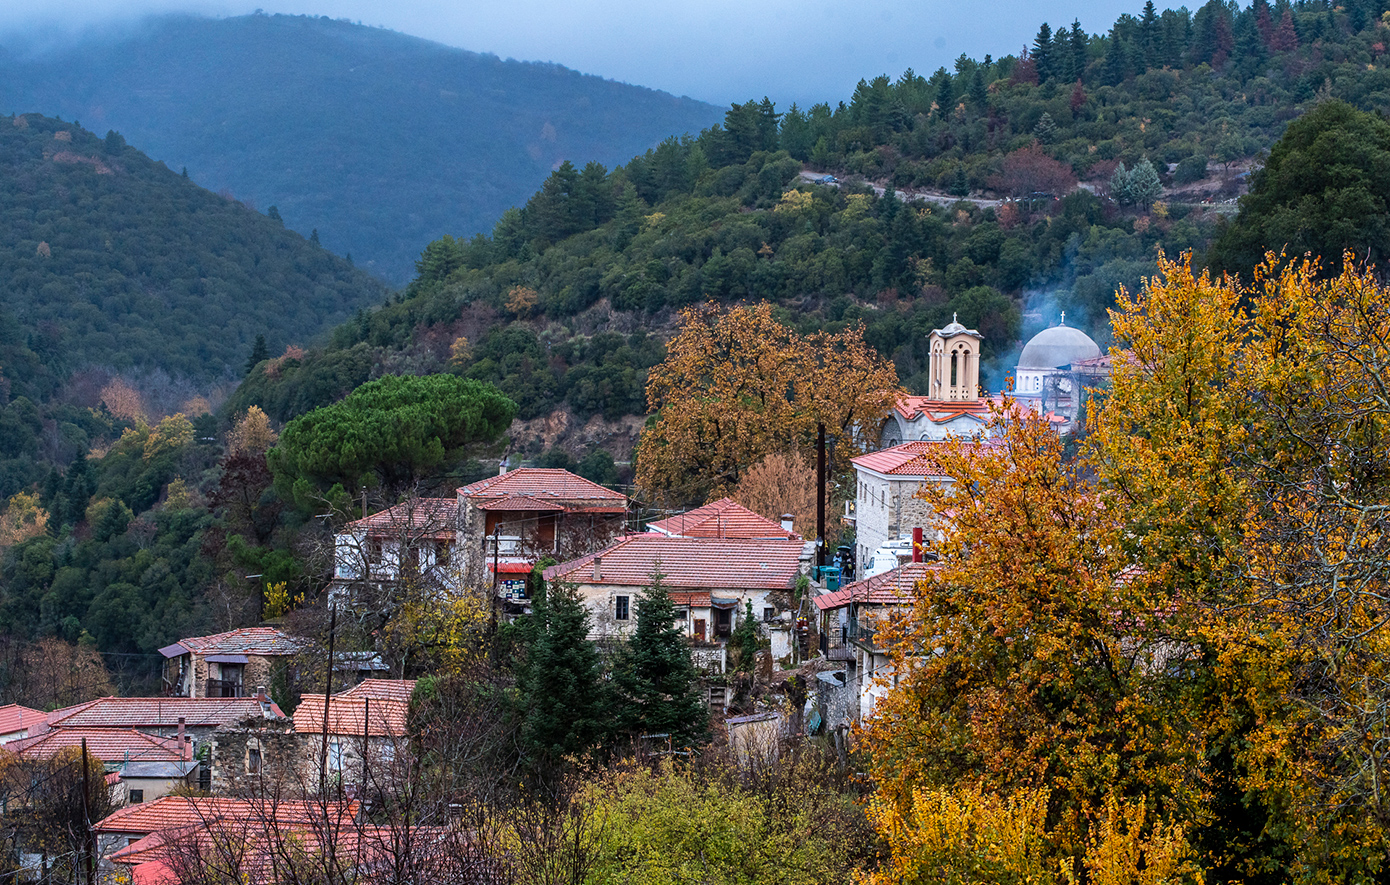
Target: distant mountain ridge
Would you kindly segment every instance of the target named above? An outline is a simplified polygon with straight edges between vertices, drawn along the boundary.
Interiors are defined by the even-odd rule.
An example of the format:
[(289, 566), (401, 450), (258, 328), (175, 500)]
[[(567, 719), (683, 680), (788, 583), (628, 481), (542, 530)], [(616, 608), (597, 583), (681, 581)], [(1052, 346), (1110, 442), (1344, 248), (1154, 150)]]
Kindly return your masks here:
[[(56, 384), (71, 372), (89, 367), (140, 372), (156, 370), (201, 384), (239, 377), (258, 334), (274, 348), (307, 343), (319, 332), (386, 298), (380, 282), (268, 217), (203, 189), (130, 146), (118, 134), (102, 138), (73, 124), (35, 114), (0, 118), (0, 293), (0, 333), (28, 343)], [(36, 371), (4, 364), (0, 373), (40, 400), (47, 393), (29, 389)]]
[(506, 208), (523, 204), (561, 161), (622, 163), (672, 135), (696, 132), (721, 120), (722, 110), (701, 102), (574, 72), (559, 65), (506, 61), (392, 32), (324, 18), (256, 15), (224, 19), (175, 16), (155, 18), (123, 36), (88, 38), (75, 45), (30, 53), (19, 46), (0, 47), (0, 112), (39, 112), (75, 120), (100, 133), (112, 128), (146, 152), (215, 192), (225, 190), (265, 211), (274, 204), (287, 225), (305, 234), (317, 228), (324, 245), (392, 282), (405, 283), (423, 246), (443, 234), (467, 236), (489, 231)]

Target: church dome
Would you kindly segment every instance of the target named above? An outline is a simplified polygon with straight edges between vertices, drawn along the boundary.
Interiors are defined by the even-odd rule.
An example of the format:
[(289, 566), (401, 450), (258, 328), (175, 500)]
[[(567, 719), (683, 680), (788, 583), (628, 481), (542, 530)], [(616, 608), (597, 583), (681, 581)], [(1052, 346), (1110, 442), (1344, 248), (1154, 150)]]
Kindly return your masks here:
[(1044, 330), (1033, 337), (1024, 347), (1017, 363), (1019, 369), (1054, 369), (1081, 361), (1100, 357), (1102, 353), (1098, 345), (1080, 329), (1059, 325)]

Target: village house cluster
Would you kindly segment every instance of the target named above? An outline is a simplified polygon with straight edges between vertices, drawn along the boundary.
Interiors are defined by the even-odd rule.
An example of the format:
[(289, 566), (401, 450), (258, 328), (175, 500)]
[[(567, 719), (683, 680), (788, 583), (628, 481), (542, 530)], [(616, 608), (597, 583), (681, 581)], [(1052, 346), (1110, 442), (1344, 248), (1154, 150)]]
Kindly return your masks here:
[[(862, 429), (878, 444), (853, 459), (855, 492), (843, 520), (854, 530), (855, 545), (828, 567), (817, 567), (818, 549), (788, 518), (770, 520), (727, 498), (638, 525), (626, 496), (563, 470), (518, 467), (458, 489), (453, 498), (412, 499), (346, 524), (335, 537), (330, 605), (349, 608), (371, 594), (423, 593), (435, 599), (482, 587), (502, 617), (528, 612), (537, 563), (544, 559), (543, 581), (572, 584), (588, 609), (593, 642), (630, 638), (645, 594), (658, 582), (670, 594), (694, 661), (711, 678), (711, 709), (721, 710), (728, 641), (750, 615), (766, 644), (765, 662), (792, 665), (818, 659), (805, 727), (839, 732), (869, 714), (896, 678), (879, 634), (886, 618), (912, 602), (915, 585), (930, 578), (941, 520), (917, 494), (924, 484), (947, 482), (935, 455), (951, 436), (989, 445), (986, 421), (1003, 400), (984, 394), (979, 378), (980, 334), (954, 322), (930, 334), (930, 396), (902, 398), (879, 426)], [(379, 654), (359, 652), (333, 654), (332, 669), (345, 690), (301, 696), (288, 716), (274, 697), (276, 674), (325, 654), (306, 639), (263, 626), (180, 640), (164, 648), (163, 695), (143, 698), (106, 697), (47, 713), (14, 705), (0, 708), (0, 751), (19, 759), (50, 759), (82, 750), (100, 762), (115, 812), (96, 825), (102, 873), (145, 885), (178, 881), (167, 848), (175, 838), (215, 851), (212, 825), (272, 814), (265, 826), (294, 833), (306, 845), (346, 845), (371, 858), (372, 827), (355, 826), (349, 836), (325, 834), (323, 807), (309, 811), (309, 798), (336, 795), (329, 818), (357, 820), (367, 785), (390, 785), (410, 755), (412, 680), (388, 679)], [(1060, 324), (1042, 332), (1025, 346), (1016, 375), (1022, 388), (1013, 405), (1064, 430), (1076, 420), (1081, 388), (1109, 371), (1094, 342), (1079, 331)], [(788, 725), (771, 711), (726, 720), (732, 746), (748, 756)], [(35, 870), (49, 862), (37, 846), (22, 857)], [(249, 799), (269, 792), (278, 797), (271, 811)], [(248, 828), (244, 849), (255, 852), (256, 836)]]

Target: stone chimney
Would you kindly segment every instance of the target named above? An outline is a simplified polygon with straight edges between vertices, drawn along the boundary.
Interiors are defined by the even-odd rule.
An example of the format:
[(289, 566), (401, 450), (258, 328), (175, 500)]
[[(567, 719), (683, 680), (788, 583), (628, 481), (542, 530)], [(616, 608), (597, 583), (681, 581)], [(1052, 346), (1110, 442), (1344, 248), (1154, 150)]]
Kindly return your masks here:
[(186, 734), (186, 717), (180, 716), (177, 720), (177, 734), (178, 742), (181, 748), (185, 744), (190, 740)]
[(783, 530), (789, 533), (794, 533), (794, 515), (789, 513), (784, 513), (781, 517), (781, 526)]
[(593, 560), (593, 581), (597, 583), (602, 580), (602, 556), (595, 556)]

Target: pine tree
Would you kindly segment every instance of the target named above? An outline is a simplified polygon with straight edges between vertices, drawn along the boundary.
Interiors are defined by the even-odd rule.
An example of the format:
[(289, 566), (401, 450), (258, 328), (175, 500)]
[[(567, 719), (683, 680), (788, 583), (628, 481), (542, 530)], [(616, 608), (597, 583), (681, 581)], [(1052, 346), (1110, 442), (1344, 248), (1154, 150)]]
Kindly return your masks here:
[(573, 585), (558, 583), (548, 587), (543, 599), (534, 601), (530, 624), (531, 641), (520, 681), (523, 713), (522, 740), (536, 767), (544, 771), (558, 766), (566, 757), (581, 756), (593, 749), (604, 736), (609, 710), (602, 681), (599, 653), (588, 637), (590, 626), (589, 614)]
[(1049, 143), (1055, 135), (1057, 128), (1049, 112), (1044, 112), (1035, 126), (1033, 132), (1034, 136), (1042, 143)]
[(623, 697), (622, 720), (630, 734), (669, 734), (675, 746), (689, 746), (704, 738), (707, 725), (707, 709), (701, 697), (698, 677), (684, 633), (676, 625), (676, 608), (664, 586), (661, 574), (655, 574), (638, 605), (636, 627), (620, 666), (615, 674), (615, 681)]

